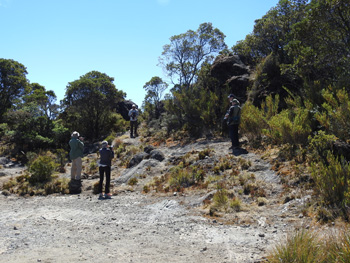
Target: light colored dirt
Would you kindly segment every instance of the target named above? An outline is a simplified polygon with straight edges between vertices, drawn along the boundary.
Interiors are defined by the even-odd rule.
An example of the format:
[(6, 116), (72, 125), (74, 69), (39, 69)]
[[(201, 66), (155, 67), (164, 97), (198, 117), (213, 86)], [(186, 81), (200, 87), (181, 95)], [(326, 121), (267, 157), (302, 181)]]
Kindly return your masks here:
[[(254, 154), (250, 153), (238, 156), (253, 163), (248, 171), (255, 174), (256, 178), (264, 183), (268, 196), (268, 204), (260, 207), (247, 197), (246, 201), (248, 210), (219, 217), (209, 217), (208, 212), (201, 201), (207, 193), (205, 190), (175, 195), (171, 193), (161, 195), (141, 193), (142, 186), (150, 177), (140, 180), (134, 191), (125, 191), (128, 187), (116, 184), (114, 189), (117, 194), (110, 200), (99, 200), (91, 191), (85, 191), (79, 195), (54, 195), (46, 197), (35, 197), (25, 198), (12, 195), (8, 196), (0, 195), (0, 262), (133, 262), (259, 262), (270, 249), (296, 227), (306, 227), (304, 220), (298, 216), (305, 199), (295, 200), (284, 205), (281, 201), (282, 187), (277, 176), (270, 168), (269, 164)], [(187, 152), (195, 150), (199, 151), (208, 147), (213, 149), (218, 157), (227, 155), (229, 143), (224, 141), (210, 142), (203, 141), (183, 147), (159, 148), (165, 154), (166, 160), (151, 169), (150, 173), (155, 177), (166, 170), (166, 163), (169, 158), (183, 155)], [(124, 171), (114, 170), (114, 174), (122, 175)], [(84, 184), (91, 183), (84, 179)]]

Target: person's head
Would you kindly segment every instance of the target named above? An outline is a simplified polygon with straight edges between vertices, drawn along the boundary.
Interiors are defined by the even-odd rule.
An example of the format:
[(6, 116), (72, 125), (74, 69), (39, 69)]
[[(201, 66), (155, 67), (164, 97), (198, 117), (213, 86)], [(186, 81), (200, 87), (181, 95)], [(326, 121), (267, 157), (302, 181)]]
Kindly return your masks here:
[(106, 141), (102, 141), (102, 148), (106, 148), (108, 146), (108, 142)]
[(229, 94), (231, 95), (228, 95), (228, 98), (231, 103), (232, 101), (233, 100), (235, 96), (233, 94)]
[(132, 109), (136, 109), (136, 105), (134, 103), (132, 106)]
[(230, 102), (234, 105), (238, 105), (241, 103), (236, 99), (234, 99)]
[(81, 135), (76, 131), (74, 131), (71, 135), (72, 138), (77, 138)]

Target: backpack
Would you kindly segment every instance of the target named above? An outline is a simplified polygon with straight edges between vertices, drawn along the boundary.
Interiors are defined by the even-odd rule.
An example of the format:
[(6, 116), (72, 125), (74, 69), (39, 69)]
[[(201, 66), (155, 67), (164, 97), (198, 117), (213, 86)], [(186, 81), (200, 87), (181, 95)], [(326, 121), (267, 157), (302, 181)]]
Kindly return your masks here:
[[(232, 125), (241, 123), (240, 122), (240, 114), (241, 108), (238, 106), (231, 106), (229, 110), (229, 116), (227, 120), (227, 125)], [(238, 111), (237, 109), (235, 114), (235, 108), (238, 108)]]

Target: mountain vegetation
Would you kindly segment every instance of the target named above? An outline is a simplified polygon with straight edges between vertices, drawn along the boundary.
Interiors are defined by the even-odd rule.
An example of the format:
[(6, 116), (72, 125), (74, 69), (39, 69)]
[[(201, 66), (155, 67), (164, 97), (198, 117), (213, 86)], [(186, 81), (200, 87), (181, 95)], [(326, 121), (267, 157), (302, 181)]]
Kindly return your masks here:
[[(155, 75), (143, 87), (147, 92), (143, 106), (142, 120), (145, 124), (142, 131), (144, 136), (152, 137), (161, 143), (168, 139), (183, 140), (205, 136), (214, 137), (226, 134), (222, 120), (228, 106), (227, 94), (244, 94), (238, 97), (243, 105), (240, 132), (250, 146), (260, 150), (266, 147), (278, 147), (279, 155), (275, 162), (276, 167), (280, 161), (294, 161), (296, 171), (303, 168), (310, 177), (300, 178), (296, 186), (314, 190), (315, 210), (317, 219), (324, 222), (338, 218), (349, 221), (350, 145), (350, 100), (350, 2), (345, 0), (280, 0), (278, 4), (257, 20), (251, 33), (229, 49), (224, 41), (225, 35), (210, 23), (202, 23), (196, 31), (191, 30), (179, 35), (171, 36), (169, 44), (164, 45), (159, 61), (170, 79), (170, 83)], [(92, 143), (106, 138), (110, 135), (127, 129), (127, 123), (116, 109), (116, 104), (124, 100), (126, 94), (115, 87), (113, 78), (94, 70), (67, 84), (65, 96), (60, 105), (56, 104), (56, 94), (37, 83), (29, 83), (25, 66), (11, 59), (0, 59), (0, 130), (2, 153), (21, 159), (26, 152), (53, 149), (67, 149), (67, 141), (71, 131), (78, 130)], [(213, 74), (213, 65), (220, 60), (236, 56), (241, 60), (249, 72), (249, 81), (245, 87), (230, 85), (229, 79), (240, 76), (232, 72), (231, 76), (220, 78)], [(165, 93), (170, 85), (169, 93)], [(286, 179), (287, 185), (292, 183)]]

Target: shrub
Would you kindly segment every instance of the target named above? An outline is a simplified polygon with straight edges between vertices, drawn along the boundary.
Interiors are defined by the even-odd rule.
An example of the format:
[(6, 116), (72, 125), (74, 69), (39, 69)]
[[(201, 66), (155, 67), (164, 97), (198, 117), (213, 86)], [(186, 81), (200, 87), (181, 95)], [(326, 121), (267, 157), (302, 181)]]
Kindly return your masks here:
[(138, 179), (136, 178), (132, 178), (128, 181), (128, 185), (133, 186), (137, 184), (138, 183)]
[(228, 200), (227, 191), (225, 189), (221, 188), (219, 188), (217, 192), (214, 194), (213, 199), (213, 205), (215, 208), (219, 208), (226, 207), (228, 202)]
[(230, 205), (230, 208), (237, 212), (241, 211), (242, 205), (242, 201), (238, 198), (233, 198), (230, 202), (229, 207)]
[(30, 181), (32, 184), (45, 182), (51, 179), (51, 176), (55, 169), (56, 169), (57, 165), (52, 159), (50, 156), (39, 156), (38, 158), (34, 160), (32, 164), (30, 165), (29, 170), (31, 172), (31, 176)]
[(324, 205), (329, 206), (340, 208), (346, 214), (346, 210), (350, 203), (350, 193), (349, 189), (350, 177), (350, 164), (343, 157), (339, 159), (330, 152), (328, 152), (327, 159), (327, 164), (320, 162), (316, 162), (311, 164), (311, 169), (312, 177), (315, 181), (316, 189)]
[(308, 231), (299, 231), (292, 235), (293, 236), (288, 237), (286, 242), (281, 244), (277, 245), (272, 253), (268, 257), (268, 263), (294, 262), (302, 262), (306, 263), (319, 262), (327, 262), (322, 260), (323, 256), (323, 252), (321, 247), (316, 236)]
[(322, 104), (324, 111), (316, 113), (316, 118), (326, 130), (327, 132), (336, 136), (340, 139), (345, 141), (349, 139), (350, 127), (349, 118), (350, 120), (350, 104), (348, 92), (344, 89), (335, 92), (331, 87), (329, 90), (325, 90), (322, 95), (326, 102)]
[(244, 133), (247, 137), (249, 141), (253, 141), (260, 140), (262, 136), (262, 130), (263, 128), (267, 128), (267, 124), (263, 116), (263, 114), (261, 110), (260, 110), (256, 107), (250, 102), (246, 102), (242, 108), (242, 114), (240, 128), (243, 135)]

